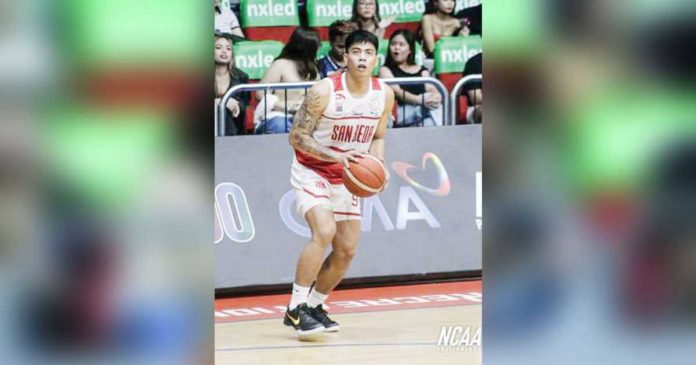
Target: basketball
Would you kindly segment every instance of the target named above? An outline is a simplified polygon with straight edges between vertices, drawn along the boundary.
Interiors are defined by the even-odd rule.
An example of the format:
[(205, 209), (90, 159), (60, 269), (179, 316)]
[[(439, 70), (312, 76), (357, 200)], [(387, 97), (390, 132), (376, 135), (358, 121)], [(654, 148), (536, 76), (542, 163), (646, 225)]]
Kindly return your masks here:
[(365, 154), (358, 158), (358, 163), (350, 162), (348, 168), (344, 167), (342, 176), (343, 182), (347, 189), (354, 195), (360, 197), (368, 197), (380, 192), (384, 184), (386, 175), (385, 168), (379, 159), (369, 154)]

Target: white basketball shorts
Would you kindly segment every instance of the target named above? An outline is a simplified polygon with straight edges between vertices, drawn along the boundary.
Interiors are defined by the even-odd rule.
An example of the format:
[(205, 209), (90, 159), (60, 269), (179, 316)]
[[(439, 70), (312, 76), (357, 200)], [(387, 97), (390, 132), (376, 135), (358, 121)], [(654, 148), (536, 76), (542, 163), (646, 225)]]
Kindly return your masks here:
[(361, 219), (361, 215), (360, 202), (359, 198), (350, 193), (343, 184), (330, 184), (328, 180), (312, 170), (295, 161), (292, 167), (290, 180), (296, 195), (296, 204), (297, 212), (304, 217), (307, 212), (312, 208), (319, 205), (325, 208), (333, 211), (335, 221), (353, 220), (357, 220)]

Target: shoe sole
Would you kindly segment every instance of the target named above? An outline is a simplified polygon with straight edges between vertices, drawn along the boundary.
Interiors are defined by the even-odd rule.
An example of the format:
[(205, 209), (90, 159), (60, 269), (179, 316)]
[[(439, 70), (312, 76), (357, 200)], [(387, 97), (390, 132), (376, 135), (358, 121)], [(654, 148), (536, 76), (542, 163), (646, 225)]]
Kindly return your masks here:
[(327, 331), (327, 330), (323, 325), (313, 329), (309, 330), (303, 330), (295, 328), (293, 324), (288, 320), (287, 316), (285, 316), (284, 319), (283, 323), (285, 326), (292, 327), (298, 335), (298, 336), (305, 337), (320, 333)]
[(304, 330), (296, 329), (295, 332), (300, 336), (304, 337), (316, 334), (325, 332), (326, 328), (322, 326), (321, 326), (314, 329), (308, 330)]
[(340, 328), (340, 325), (336, 325), (338, 326), (328, 327), (325, 330), (325, 332), (338, 332)]

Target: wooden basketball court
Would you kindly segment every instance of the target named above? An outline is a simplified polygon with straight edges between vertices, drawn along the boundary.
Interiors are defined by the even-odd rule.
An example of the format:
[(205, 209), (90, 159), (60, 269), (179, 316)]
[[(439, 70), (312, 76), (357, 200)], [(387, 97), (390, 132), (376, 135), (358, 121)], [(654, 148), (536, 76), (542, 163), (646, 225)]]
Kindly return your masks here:
[(481, 364), (481, 352), (479, 346), (457, 346), (451, 344), (459, 341), (461, 336), (455, 338), (449, 345), (439, 343), (442, 332), (452, 328), (471, 328), (471, 334), (481, 326), (481, 281), (467, 281), (463, 282), (401, 286), (336, 291), (328, 298), (329, 314), (342, 325), (338, 333), (323, 333), (313, 342), (299, 341), (294, 331), (281, 323), (289, 295), (279, 295), (216, 300), (215, 351), (215, 363), (220, 364), (466, 364)]

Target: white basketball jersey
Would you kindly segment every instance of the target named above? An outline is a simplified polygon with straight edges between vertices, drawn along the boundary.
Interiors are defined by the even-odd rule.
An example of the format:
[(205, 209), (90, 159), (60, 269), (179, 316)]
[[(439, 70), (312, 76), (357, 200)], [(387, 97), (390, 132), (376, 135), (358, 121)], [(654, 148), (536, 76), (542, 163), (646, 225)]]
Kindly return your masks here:
[[(329, 102), (319, 121), (313, 136), (318, 143), (340, 152), (351, 150), (367, 152), (372, 142), (385, 107), (385, 84), (380, 80), (376, 78), (371, 79), (369, 91), (362, 98), (354, 98), (347, 89), (345, 72), (330, 75), (332, 90)], [(341, 184), (342, 164), (319, 160), (296, 149), (294, 164), (300, 164), (313, 170), (334, 184)]]

